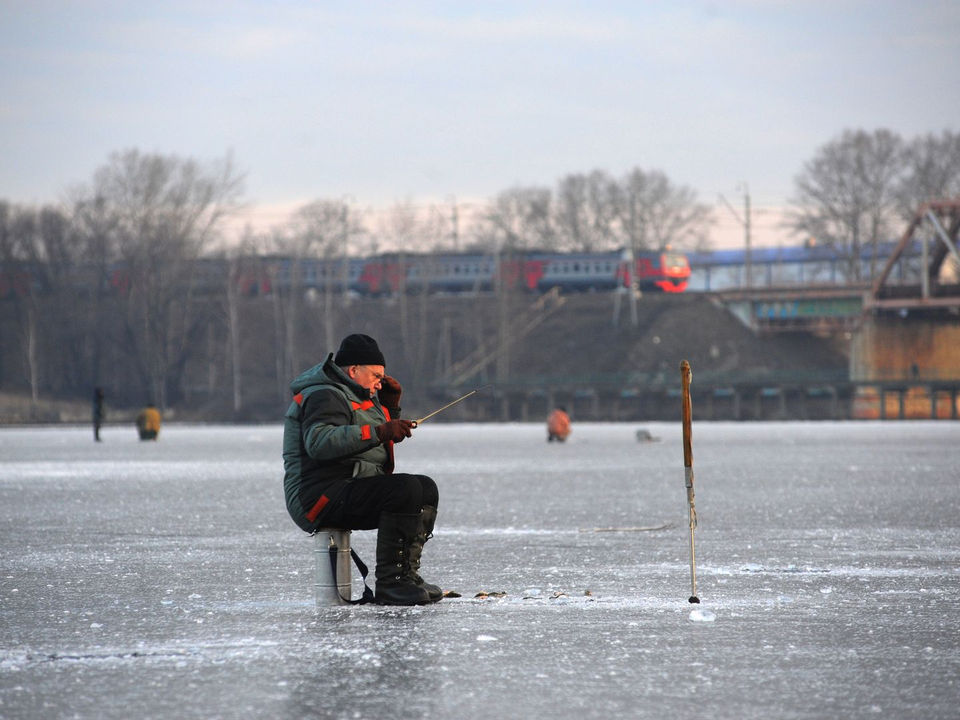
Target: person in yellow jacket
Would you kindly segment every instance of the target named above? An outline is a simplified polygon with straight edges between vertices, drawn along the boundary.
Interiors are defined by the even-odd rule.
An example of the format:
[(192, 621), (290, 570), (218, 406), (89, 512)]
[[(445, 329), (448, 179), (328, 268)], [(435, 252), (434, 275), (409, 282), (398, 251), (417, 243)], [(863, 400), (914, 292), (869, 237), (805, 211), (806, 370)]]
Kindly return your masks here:
[(160, 430), (161, 424), (161, 416), (159, 412), (152, 403), (148, 403), (146, 407), (139, 413), (136, 419), (136, 424), (139, 434), (140, 440), (156, 440)]

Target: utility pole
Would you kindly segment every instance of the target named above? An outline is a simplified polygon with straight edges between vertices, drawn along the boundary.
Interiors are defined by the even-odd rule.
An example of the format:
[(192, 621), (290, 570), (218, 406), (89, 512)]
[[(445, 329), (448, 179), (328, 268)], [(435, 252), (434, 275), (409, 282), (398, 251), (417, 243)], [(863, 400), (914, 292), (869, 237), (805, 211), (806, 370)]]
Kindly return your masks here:
[(453, 194), (451, 197), (451, 237), (453, 252), (456, 253), (459, 251), (459, 227), (458, 208), (456, 198)]
[(630, 202), (629, 231), (628, 245), (622, 254), (621, 261), (629, 278), (629, 285), (620, 284), (614, 291), (614, 306), (613, 323), (614, 327), (619, 326), (621, 299), (625, 293), (629, 295), (631, 325), (635, 327), (639, 325), (637, 304), (637, 300), (641, 293), (637, 276), (636, 249), (637, 244), (635, 223), (636, 219), (635, 199), (631, 195)]
[(752, 288), (752, 260), (751, 237), (751, 212), (749, 188), (745, 180), (743, 183), (744, 193), (745, 220), (744, 224), (745, 230), (745, 257), (746, 287), (748, 291)]
[(350, 219), (352, 204), (355, 199), (352, 195), (344, 195), (341, 209), (341, 294), (342, 292), (341, 301), (344, 307), (348, 306), (349, 302), (349, 262), (348, 255), (349, 253)]
[(630, 283), (629, 291), (630, 295), (630, 314), (632, 326), (637, 327), (639, 323), (638, 318), (637, 301), (639, 294), (639, 280), (637, 276), (637, 264), (636, 259), (637, 251), (636, 228), (636, 197), (631, 193), (630, 202), (630, 238), (629, 261)]
[(725, 204), (740, 224), (744, 227), (745, 233), (745, 248), (744, 269), (745, 273), (744, 286), (749, 291), (752, 287), (751, 216), (751, 209), (749, 189), (747, 182), (745, 181), (741, 183), (744, 194), (744, 213), (745, 219), (741, 217), (734, 207), (730, 204), (722, 194), (719, 195), (720, 200)]

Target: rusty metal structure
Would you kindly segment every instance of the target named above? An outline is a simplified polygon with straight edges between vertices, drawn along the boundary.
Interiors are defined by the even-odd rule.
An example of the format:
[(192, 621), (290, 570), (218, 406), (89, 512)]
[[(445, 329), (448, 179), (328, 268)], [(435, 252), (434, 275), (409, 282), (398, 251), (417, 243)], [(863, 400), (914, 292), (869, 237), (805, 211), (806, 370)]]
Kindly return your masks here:
[[(958, 234), (960, 230), (960, 199), (927, 202), (921, 206), (874, 283), (864, 309), (873, 311), (924, 309), (960, 309), (960, 252), (958, 248)], [(913, 243), (920, 243), (919, 279), (916, 283), (895, 283), (891, 281), (891, 273), (897, 262)], [(948, 266), (947, 257), (952, 257), (956, 264), (955, 269)]]
[[(851, 349), (851, 381), (859, 383), (858, 402), (878, 405), (876, 417), (886, 418), (891, 407), (896, 408), (892, 416), (901, 418), (923, 416), (957, 419), (960, 390), (960, 253), (957, 242), (960, 231), (960, 199), (927, 202), (920, 207), (864, 300), (864, 323), (854, 337)], [(912, 271), (907, 275), (893, 276), (893, 268), (905, 254), (909, 254)]]

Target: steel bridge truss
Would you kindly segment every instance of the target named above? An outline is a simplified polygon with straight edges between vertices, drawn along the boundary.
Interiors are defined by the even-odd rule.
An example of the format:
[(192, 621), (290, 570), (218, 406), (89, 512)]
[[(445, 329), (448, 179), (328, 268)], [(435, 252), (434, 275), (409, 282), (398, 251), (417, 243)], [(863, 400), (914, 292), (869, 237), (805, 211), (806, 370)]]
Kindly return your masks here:
[[(866, 309), (878, 310), (945, 309), (960, 310), (960, 251), (958, 247), (958, 234), (960, 230), (960, 199), (928, 202), (922, 205), (908, 227), (873, 286), (867, 298)], [(920, 284), (901, 284), (890, 282), (890, 276), (896, 264), (914, 242), (920, 242)], [(948, 270), (948, 257), (952, 258), (955, 264), (951, 274)]]

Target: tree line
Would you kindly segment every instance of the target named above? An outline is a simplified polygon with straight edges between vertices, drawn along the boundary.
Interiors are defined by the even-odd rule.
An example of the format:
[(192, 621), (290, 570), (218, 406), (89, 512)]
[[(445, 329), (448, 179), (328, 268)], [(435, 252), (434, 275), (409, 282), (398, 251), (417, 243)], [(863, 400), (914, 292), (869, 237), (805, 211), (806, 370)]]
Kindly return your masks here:
[[(815, 239), (819, 244), (834, 248), (846, 262), (846, 277), (852, 281), (862, 280), (861, 253), (868, 248), (875, 250), (879, 242), (898, 236), (925, 201), (960, 198), (960, 133), (949, 131), (906, 139), (887, 128), (874, 131), (847, 130), (820, 148), (796, 177), (788, 226), (803, 237)], [(873, 264), (869, 271), (871, 278), (877, 274), (877, 252), (872, 252)]]
[[(113, 154), (89, 181), (71, 189), (63, 202), (37, 207), (0, 202), (0, 390), (28, 390), (32, 397), (84, 397), (96, 386), (111, 383), (114, 397), (131, 404), (152, 400), (162, 408), (183, 402), (201, 385), (223, 392), (223, 378), (230, 377), (227, 407), (240, 414), (245, 406), (243, 375), (244, 333), (270, 334), (277, 397), (284, 395), (286, 383), (311, 361), (315, 352), (303, 339), (331, 349), (346, 328), (343, 313), (347, 295), (334, 295), (335, 282), (327, 282), (323, 298), (307, 298), (301, 287), (275, 292), (266, 310), (245, 308), (236, 286), (246, 258), (275, 253), (294, 258), (339, 258), (388, 250), (401, 254), (450, 248), (451, 221), (437, 212), (425, 213), (411, 203), (397, 203), (373, 223), (362, 210), (344, 200), (319, 199), (298, 209), (289, 221), (259, 233), (248, 230), (226, 243), (227, 220), (243, 207), (244, 179), (230, 156), (206, 163), (173, 155), (147, 154), (134, 149)], [(635, 168), (618, 178), (602, 170), (564, 176), (553, 187), (528, 186), (506, 189), (491, 200), (461, 234), (461, 250), (490, 254), (532, 249), (590, 252), (615, 248), (701, 250), (708, 247), (712, 213), (691, 188), (674, 182), (663, 171)], [(789, 227), (850, 257), (850, 279), (860, 279), (859, 250), (892, 236), (925, 200), (960, 196), (960, 134), (951, 131), (908, 139), (888, 130), (849, 130), (819, 148), (796, 177)], [(424, 323), (426, 297), (408, 298), (402, 287), (393, 309), (410, 365), (419, 369), (429, 330)], [(198, 260), (213, 255), (228, 258), (232, 270), (216, 303), (194, 296)], [(511, 301), (504, 289), (500, 316), (509, 318)], [(327, 262), (326, 273), (337, 273), (343, 264)], [(486, 331), (494, 337), (504, 329), (491, 327)]]

